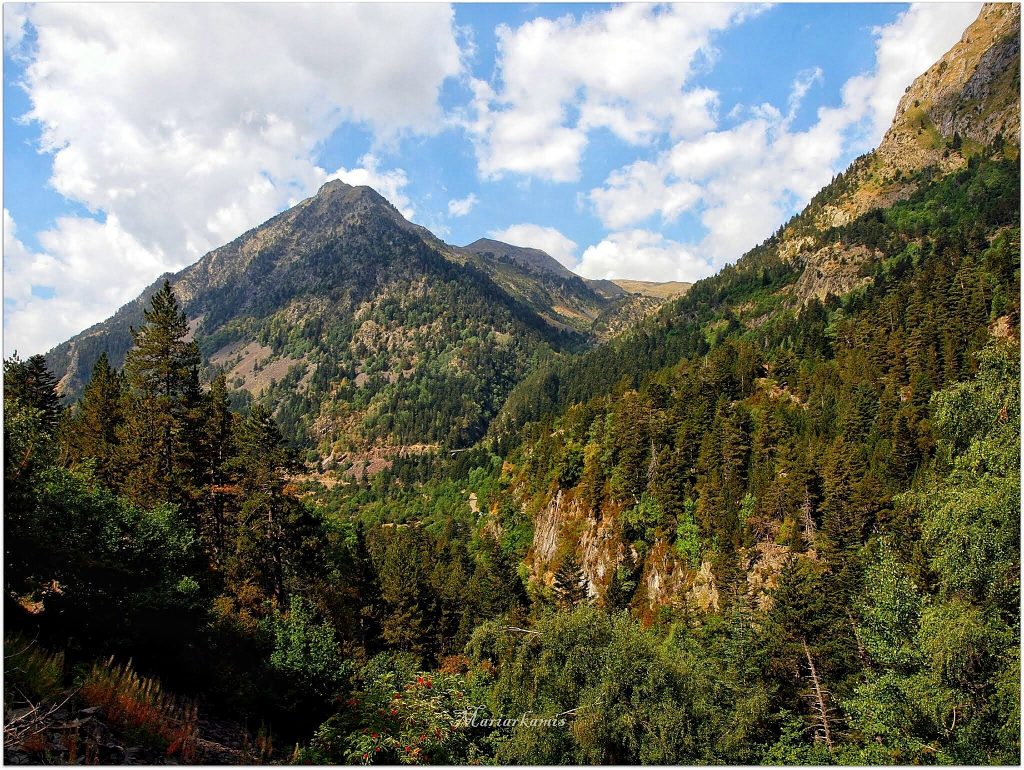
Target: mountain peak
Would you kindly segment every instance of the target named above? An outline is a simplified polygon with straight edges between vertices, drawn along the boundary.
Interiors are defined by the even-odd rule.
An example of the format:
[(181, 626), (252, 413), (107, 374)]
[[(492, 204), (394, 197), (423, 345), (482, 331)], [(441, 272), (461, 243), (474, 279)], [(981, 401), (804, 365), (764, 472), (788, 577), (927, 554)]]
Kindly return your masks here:
[(353, 189), (353, 186), (346, 183), (339, 179), (333, 179), (324, 183), (318, 190), (316, 195), (319, 196), (329, 195), (338, 192), (344, 192)]
[(837, 192), (816, 211), (817, 226), (824, 228), (843, 225), (870, 210), (885, 207), (910, 196), (919, 186), (918, 174), (929, 167), (941, 176), (964, 167), (971, 156), (986, 151), (1014, 159), (1020, 152), (1020, 5), (1009, 3), (987, 3), (957, 43), (908, 87), (898, 106), (891, 125), (876, 150), (860, 158), (845, 172), (841, 192)]
[(539, 249), (514, 245), (488, 238), (481, 238), (461, 248), (462, 251), (480, 255), (485, 255), (489, 254), (500, 259), (506, 259), (528, 269), (552, 274), (566, 278), (570, 278), (576, 275), (546, 252)]
[(397, 208), (374, 188), (366, 185), (351, 185), (339, 179), (334, 179), (323, 184), (311, 200), (322, 202), (331, 202), (338, 201), (348, 204), (357, 203), (382, 204), (397, 213)]

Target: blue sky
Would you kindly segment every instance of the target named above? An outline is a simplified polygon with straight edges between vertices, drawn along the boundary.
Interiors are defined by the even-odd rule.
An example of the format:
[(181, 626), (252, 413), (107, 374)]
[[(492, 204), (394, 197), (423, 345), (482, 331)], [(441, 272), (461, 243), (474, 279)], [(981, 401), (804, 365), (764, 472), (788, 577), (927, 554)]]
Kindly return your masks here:
[(599, 4), (233, 5), (196, 4), (104, 5), (78, 3), (4, 6), (4, 351), (40, 352), (109, 315), (164, 271), (179, 269), (336, 178), (376, 187), (410, 217), (456, 245), (487, 236), (544, 249), (583, 276), (691, 281), (712, 273), (767, 236), (855, 157), (878, 143), (906, 86), (954, 43), (977, 14), (979, 4), (603, 5)]

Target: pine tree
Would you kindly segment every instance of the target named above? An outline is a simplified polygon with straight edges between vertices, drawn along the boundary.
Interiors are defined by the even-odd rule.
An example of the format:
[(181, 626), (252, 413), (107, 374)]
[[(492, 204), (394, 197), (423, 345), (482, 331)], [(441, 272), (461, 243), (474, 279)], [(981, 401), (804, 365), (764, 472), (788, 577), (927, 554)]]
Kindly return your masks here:
[(64, 437), (70, 462), (76, 463), (86, 459), (94, 459), (96, 478), (109, 487), (114, 488), (121, 476), (117, 471), (117, 460), (119, 443), (117, 429), (123, 420), (122, 403), (124, 384), (123, 376), (111, 367), (104, 351), (94, 366), (90, 380), (84, 391), (76, 414), (69, 424)]
[(555, 575), (553, 586), (556, 605), (562, 610), (571, 610), (588, 602), (589, 597), (586, 578), (581, 567), (574, 554), (570, 552), (563, 560)]
[(232, 499), (230, 483), (231, 477), (229, 462), (234, 455), (233, 433), (236, 421), (230, 409), (225, 375), (222, 370), (214, 379), (204, 405), (201, 440), (201, 473), (206, 495), (202, 505), (201, 528), (216, 558), (220, 558), (226, 547), (228, 513)]
[(47, 368), (44, 356), (37, 354), (22, 362), (16, 352), (4, 362), (4, 398), (12, 398), (26, 406), (40, 411), (42, 424), (51, 431), (56, 425), (62, 410), (56, 390), (57, 382)]
[(381, 622), (381, 635), (386, 642), (400, 650), (422, 657), (428, 652), (427, 642), (431, 634), (431, 620), (435, 614), (434, 600), (428, 585), (427, 566), (428, 558), (420, 538), (420, 533), (410, 528), (396, 528), (385, 534), (381, 533), (383, 551), (376, 560), (381, 595), (385, 609)]
[(189, 403), (188, 397), (199, 362), (198, 347), (194, 341), (187, 341), (188, 323), (169, 284), (166, 280), (162, 287), (151, 299), (151, 306), (144, 311), (145, 322), (141, 328), (132, 330), (134, 346), (127, 354), (125, 370), (131, 390), (126, 399), (125, 411), (126, 419), (120, 435), (122, 446), (122, 465), (125, 470), (125, 491), (134, 499), (145, 504), (167, 501), (190, 504), (186, 444), (188, 437), (185, 428)]
[(253, 584), (266, 598), (273, 598), (281, 606), (302, 575), (316, 571), (323, 553), (323, 531), (319, 520), (287, 487), (289, 475), (301, 469), (293, 451), (287, 446), (269, 410), (257, 404), (235, 432), (234, 455), (225, 465), (233, 474), (234, 484), (242, 501), (233, 530), (233, 547), (226, 569), (229, 585), (237, 591), (246, 583)]
[(638, 585), (641, 571), (639, 566), (633, 558), (631, 551), (627, 549), (623, 563), (616, 568), (612, 576), (612, 580), (604, 597), (604, 605), (607, 610), (614, 612), (628, 609)]

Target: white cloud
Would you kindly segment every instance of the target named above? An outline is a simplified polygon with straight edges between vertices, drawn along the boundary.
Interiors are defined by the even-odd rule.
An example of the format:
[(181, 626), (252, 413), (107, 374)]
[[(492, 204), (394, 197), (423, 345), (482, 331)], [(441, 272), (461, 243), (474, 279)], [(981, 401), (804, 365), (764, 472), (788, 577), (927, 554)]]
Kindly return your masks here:
[(959, 40), (964, 30), (978, 17), (982, 3), (914, 3), (895, 23), (873, 30), (878, 38), (876, 49), (876, 69), (867, 95), (868, 109), (872, 119), (871, 134), (876, 145), (888, 127), (905, 89), (916, 77), (924, 72)]
[(579, 21), (568, 15), (555, 20), (534, 19), (513, 30), (504, 24), (497, 28), (500, 88), (473, 78), (472, 118), (463, 123), (475, 140), (479, 173), (485, 178), (498, 178), (506, 172), (529, 174), (555, 181), (575, 181), (589, 131), (605, 128), (627, 143), (641, 145), (664, 133), (674, 138), (692, 136), (715, 126), (716, 92), (689, 84), (697, 67), (712, 56), (711, 36), (757, 8), (719, 4), (625, 4), (604, 12), (587, 14)]
[(671, 221), (680, 213), (690, 208), (700, 200), (702, 190), (695, 184), (682, 181), (668, 186), (664, 171), (657, 164), (646, 161), (638, 161), (631, 165), (613, 172), (606, 181), (606, 187), (593, 190), (589, 196), (599, 216), (606, 227), (614, 229), (640, 222), (658, 212), (665, 221)]
[(824, 73), (821, 67), (813, 67), (798, 74), (792, 85), (788, 103), (787, 122), (791, 122), (795, 117), (806, 95), (814, 85), (819, 84), (823, 81)]
[(3, 36), (5, 52), (16, 53), (24, 37), (27, 5), (20, 3), (4, 3), (3, 8)]
[(473, 192), (461, 199), (453, 199), (448, 202), (448, 212), (450, 217), (460, 217), (468, 215), (479, 201), (477, 197)]
[[(38, 234), (42, 252), (32, 252), (18, 239), (15, 222), (4, 209), (4, 355), (17, 348), (26, 355), (40, 352), (105, 318), (115, 309), (134, 298), (141, 288), (155, 280), (165, 270), (166, 258), (162, 252), (148, 250), (123, 229), (115, 216), (108, 216), (104, 222), (80, 217), (59, 218), (53, 228)], [(52, 298), (45, 298), (52, 291)]]
[[(814, 125), (797, 132), (790, 127), (806, 94), (825, 77), (820, 67), (800, 72), (792, 83), (785, 115), (774, 105), (764, 104), (734, 111), (736, 117), (748, 116), (734, 127), (683, 139), (651, 161), (641, 160), (612, 172), (601, 187), (591, 190), (587, 197), (607, 229), (619, 229), (640, 223), (656, 213), (667, 223), (686, 210), (697, 211), (708, 235), (692, 248), (710, 259), (708, 271), (736, 258), (772, 232), (797, 209), (807, 202), (839, 169), (840, 161), (878, 145), (907, 86), (955, 43), (978, 12), (979, 5), (916, 4), (889, 25), (876, 30), (876, 70), (852, 78), (843, 85), (841, 105), (818, 109)], [(616, 253), (609, 246), (600, 255)], [(672, 275), (667, 266), (663, 279)]]
[(502, 230), (495, 230), (488, 233), (489, 237), (512, 245), (542, 250), (570, 269), (575, 268), (577, 244), (553, 227), (540, 226), (532, 223), (523, 223), (510, 226)]
[(576, 267), (576, 273), (588, 278), (627, 278), (637, 280), (662, 281), (675, 280), (692, 282), (708, 274), (711, 267), (708, 262), (697, 255), (691, 247), (668, 239), (659, 233), (637, 229), (611, 234), (599, 243), (586, 249)]
[[(63, 220), (54, 233), (82, 230), (123, 234), (160, 264), (129, 286), (132, 272), (115, 281), (130, 298), (163, 271), (179, 268), (314, 191), (334, 175), (375, 186), (402, 210), (411, 211), (402, 170), (382, 170), (373, 154), (360, 161), (361, 167), (329, 173), (315, 164), (313, 155), (339, 124), (350, 120), (368, 127), (381, 144), (409, 132), (432, 133), (444, 125), (437, 99), (444, 81), (463, 72), (451, 6), (435, 4), (38, 4), (15, 9), (5, 5), (5, 22), (23, 10), (36, 35), (32, 44), (5, 24), (5, 43), (28, 61), (23, 82), (32, 106), (27, 117), (41, 126), (41, 149), (53, 154), (52, 187), (96, 214), (103, 224)], [(87, 259), (77, 253), (51, 254), (55, 270), (79, 269), (74, 275), (55, 275), (49, 283), (58, 287), (53, 304), (74, 281), (99, 294), (106, 256), (98, 250)], [(55, 331), (34, 344), (55, 344), (66, 334)], [(71, 247), (65, 239), (53, 237), (55, 247)], [(73, 328), (82, 328), (94, 318), (82, 318)], [(104, 239), (94, 237), (88, 242), (99, 248)], [(15, 323), (7, 326), (12, 337), (20, 327)]]

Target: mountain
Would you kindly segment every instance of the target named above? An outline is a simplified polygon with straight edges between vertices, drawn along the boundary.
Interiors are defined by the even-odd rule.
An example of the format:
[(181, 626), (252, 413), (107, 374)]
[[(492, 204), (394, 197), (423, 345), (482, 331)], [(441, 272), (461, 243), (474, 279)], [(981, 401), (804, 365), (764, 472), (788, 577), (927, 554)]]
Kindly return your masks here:
[[(5, 364), (5, 701), (15, 713), (4, 729), (6, 762), (142, 761), (338, 764), (967, 765), (1020, 765), (1021, 161), (1010, 129), (1020, 109), (1001, 73), (1019, 73), (1019, 6), (987, 6), (964, 40), (909, 90), (935, 131), (901, 111), (881, 148), (857, 161), (770, 239), (600, 345), (596, 330), (644, 303), (666, 288), (573, 279), (542, 254), (491, 241), (454, 248), (405, 220), (373, 191), (336, 183), (173, 277), (206, 362), (230, 370), (237, 400), (266, 400), (319, 457), (367, 483), (343, 484), (336, 474), (301, 474), (268, 408), (232, 411), (219, 382), (204, 392), (185, 369), (193, 347), (177, 344), (184, 321), (162, 286), (128, 380), (100, 365), (80, 410), (63, 410), (40, 358)], [(125, 335), (139, 302), (62, 349), (65, 360)]]
[(691, 287), (693, 283), (676, 281), (664, 282), (653, 282), (623, 279), (614, 279), (610, 281), (630, 294), (639, 294), (647, 297), (659, 299), (671, 299), (682, 295)]
[[(893, 502), (932, 461), (939, 440), (930, 406), (932, 395), (973, 375), (989, 346), (1008, 340), (1020, 345), (1019, 5), (987, 5), (957, 45), (910, 86), (880, 147), (852, 164), (777, 233), (721, 272), (700, 282), (613, 340), (579, 355), (546, 362), (514, 388), (490, 430), (524, 510), (532, 511), (532, 540), (524, 555), (535, 584), (551, 586), (568, 553), (578, 562), (592, 598), (605, 602), (628, 579), (634, 609), (652, 618), (660, 606), (681, 606), (704, 613), (725, 605), (725, 586), (758, 605), (792, 554), (816, 560), (814, 553), (857, 548), (871, 532), (903, 531)], [(499, 531), (516, 525), (503, 518), (489, 526)]]
[(496, 261), (507, 261), (533, 272), (550, 274), (562, 278), (571, 279), (577, 276), (548, 254), (538, 249), (514, 246), (490, 239), (482, 238), (458, 250)]
[[(987, 4), (957, 44), (910, 86), (880, 147), (854, 161), (775, 234), (716, 275), (695, 284), (683, 296), (668, 303), (618, 337), (576, 359), (552, 362), (534, 372), (512, 392), (491, 430), (502, 441), (512, 438), (518, 425), (604, 393), (608, 383), (639, 383), (644, 376), (699, 350), (727, 332), (741, 327), (757, 329), (782, 311), (798, 310), (812, 299), (825, 300), (871, 284), (884, 253), (877, 238), (849, 238), (850, 231), (872, 230), (882, 211), (910, 199), (923, 188), (963, 170), (984, 157), (1019, 164), (1020, 6), (1016, 4)], [(928, 108), (938, 121), (928, 133), (906, 115), (915, 102)], [(971, 123), (945, 120), (952, 115), (977, 115), (982, 129)], [(962, 205), (991, 207), (991, 201), (964, 201)], [(962, 129), (961, 136), (940, 133), (936, 125), (948, 130)], [(910, 155), (895, 148), (916, 147), (919, 151)]]
[[(141, 325), (143, 308), (166, 278), (185, 309), (208, 371), (225, 369), (236, 402), (261, 401), (274, 408), (287, 435), (332, 467), (337, 462), (379, 466), (394, 454), (430, 450), (440, 444), (458, 446), (479, 439), (509, 391), (539, 359), (560, 351), (579, 350), (659, 305), (625, 291), (601, 292), (541, 251), (483, 239), (464, 247), (449, 246), (424, 228), (407, 221), (388, 201), (368, 187), (353, 187), (336, 180), (323, 185), (317, 194), (213, 251), (176, 274), (164, 276), (110, 318), (51, 350), (46, 359), (69, 400), (80, 393), (102, 352), (118, 367), (132, 343), (131, 327)], [(373, 457), (348, 455), (373, 446)]]
[(927, 168), (941, 175), (965, 166), (968, 158), (986, 146), (1005, 147), (1012, 158), (1020, 145), (1020, 10), (1018, 4), (994, 3), (984, 5), (976, 21), (965, 31), (960, 41), (908, 87), (898, 106), (891, 125), (877, 149), (856, 161), (844, 175), (841, 186), (831, 189), (831, 200), (816, 211), (816, 222), (820, 227), (839, 226), (874, 208), (885, 206), (908, 197), (918, 185), (914, 175)]
[[(173, 275), (164, 276), (116, 314), (52, 350), (46, 357), (68, 399), (79, 395), (101, 351), (118, 367), (131, 344), (130, 327), (141, 323), (143, 306), (166, 277), (186, 308), (207, 367), (227, 369), (237, 402), (260, 399), (274, 407), (290, 438), (330, 459), (346, 446), (425, 447), (443, 443), (455, 445), (478, 439), (504, 404), (501, 432), (519, 417), (516, 393), (506, 406), (506, 396), (531, 370), (533, 380), (549, 378), (559, 366), (593, 368), (593, 374), (561, 377), (554, 403), (592, 393), (611, 372), (634, 377), (678, 357), (680, 340), (694, 339), (693, 310), (707, 305), (706, 288), (695, 292), (686, 285), (581, 279), (544, 252), (485, 239), (454, 247), (409, 221), (373, 189), (331, 181), (316, 194)], [(716, 278), (718, 285), (762, 265), (762, 281), (779, 282), (769, 299), (733, 303), (735, 323), (751, 325), (769, 317), (774, 305), (843, 294), (871, 279), (864, 272), (880, 255), (872, 244), (847, 244), (835, 234), (871, 210), (907, 199), (925, 182), (961, 169), (986, 146), (1011, 159), (1019, 150), (1019, 6), (989, 4), (955, 47), (908, 88), (880, 148), (856, 161), (777, 234)], [(535, 364), (559, 352), (579, 351), (602, 341), (611, 341), (576, 363)], [(423, 391), (464, 394), (437, 410)], [(545, 410), (553, 385), (525, 411)], [(716, 331), (705, 327), (696, 336), (709, 339)], [(526, 381), (520, 391), (528, 395), (535, 386)]]

